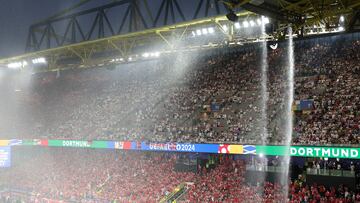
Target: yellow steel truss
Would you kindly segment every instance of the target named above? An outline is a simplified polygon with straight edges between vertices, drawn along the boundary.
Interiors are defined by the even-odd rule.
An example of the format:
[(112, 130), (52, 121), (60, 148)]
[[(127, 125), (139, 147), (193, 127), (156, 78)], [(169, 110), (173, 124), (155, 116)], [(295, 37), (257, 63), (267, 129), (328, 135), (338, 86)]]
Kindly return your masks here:
[[(226, 21), (228, 24), (228, 22), (224, 15), (220, 16), (194, 20), (163, 27), (151, 29), (89, 41), (64, 46), (25, 54), (4, 59), (0, 59), (0, 67), (5, 66), (9, 63), (40, 57), (46, 57), (48, 61), (48, 70), (65, 68), (58, 61), (64, 59), (71, 57), (75, 57), (79, 58), (83, 66), (95, 64), (109, 59), (105, 57), (94, 59), (93, 56), (96, 53), (100, 53), (106, 51), (113, 51), (118, 53), (120, 57), (126, 57), (133, 54), (132, 50), (139, 45), (144, 46), (149, 45), (156, 42), (161, 44), (169, 50), (173, 49), (176, 45), (172, 43), (171, 38), (174, 33), (178, 36), (178, 39), (182, 39), (186, 33), (199, 27), (208, 25), (217, 26), (223, 31), (221, 24)], [(264, 2), (270, 2), (279, 9), (282, 13), (301, 17), (302, 19), (293, 24), (295, 30), (320, 24), (326, 24), (328, 25), (337, 24), (340, 15), (348, 15), (349, 19), (360, 5), (360, 0), (275, 0), (271, 1), (267, 0)], [(240, 7), (251, 2), (248, 0), (240, 0), (236, 3), (228, 3), (230, 8)], [(256, 14), (246, 11), (237, 13), (239, 17), (247, 16)], [(231, 41), (234, 36), (230, 33), (224, 32), (224, 37)], [(285, 25), (289, 22), (279, 22), (279, 24)], [(345, 25), (351, 20), (347, 20)]]

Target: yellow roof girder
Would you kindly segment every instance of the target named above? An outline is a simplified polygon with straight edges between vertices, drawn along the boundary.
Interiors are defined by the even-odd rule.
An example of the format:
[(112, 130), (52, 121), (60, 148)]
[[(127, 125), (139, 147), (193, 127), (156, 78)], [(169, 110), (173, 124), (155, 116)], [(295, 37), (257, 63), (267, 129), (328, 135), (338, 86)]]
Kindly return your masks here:
[[(63, 46), (29, 53), (2, 59), (0, 59), (0, 65), (4, 65), (13, 62), (18, 61), (25, 60), (38, 57), (50, 57), (54, 55), (62, 55), (70, 53), (74, 53), (74, 50), (86, 50), (90, 48), (109, 47), (109, 46), (113, 47), (117, 49), (113, 44), (120, 41), (134, 39), (142, 39), (157, 36), (159, 36), (158, 33), (164, 33), (175, 30), (179, 29), (184, 28), (211, 23), (216, 23), (222, 21), (227, 21), (226, 15), (221, 15), (221, 16), (199, 19), (194, 20), (171, 25), (157, 28), (148, 29), (141, 31), (135, 32), (119, 35), (88, 41)], [(236, 14), (240, 16), (256, 15), (253, 13), (248, 11), (244, 11)]]
[(332, 9), (331, 7), (335, 7), (335, 3), (342, 7), (338, 9), (352, 9), (358, 6), (360, 6), (360, 1), (356, 0), (341, 0), (337, 1), (331, 0), (324, 0), (320, 1), (316, 0), (300, 0), (296, 2), (290, 2), (286, 0), (278, 0), (279, 4), (282, 5), (283, 9), (282, 10), (284, 11), (295, 12), (298, 14), (308, 14), (314, 12), (318, 12), (325, 11), (328, 9)]

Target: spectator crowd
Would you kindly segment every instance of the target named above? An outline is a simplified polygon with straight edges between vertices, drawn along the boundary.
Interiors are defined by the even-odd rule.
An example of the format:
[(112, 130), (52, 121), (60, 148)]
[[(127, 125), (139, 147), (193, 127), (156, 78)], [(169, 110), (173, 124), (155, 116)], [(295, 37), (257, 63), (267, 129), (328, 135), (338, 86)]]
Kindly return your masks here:
[[(193, 142), (218, 142), (258, 144), (263, 143), (280, 144), (284, 143), (286, 115), (286, 73), (288, 66), (286, 44), (280, 44), (276, 50), (268, 50), (267, 58), (268, 64), (266, 92), (261, 91), (262, 55), (261, 44), (253, 44), (228, 50), (206, 51), (199, 53), (164, 55), (158, 59), (119, 65), (116, 69), (103, 68), (79, 69), (29, 75), (12, 73), (0, 80), (1, 96), (1, 112), (0, 133), (2, 138), (41, 138), (103, 140), (131, 140)], [(313, 100), (313, 108), (305, 112), (297, 113), (294, 120), (293, 144), (360, 144), (360, 65), (360, 41), (340, 38), (332, 41), (326, 38), (315, 41), (300, 41), (295, 43), (295, 100)], [(266, 104), (266, 118), (262, 119), (262, 99), (268, 98)], [(267, 128), (267, 133), (262, 129), (265, 124)]]
[(258, 202), (271, 203), (285, 202), (296, 203), (313, 203), (318, 202), (351, 203), (360, 201), (360, 194), (352, 191), (344, 185), (335, 185), (331, 187), (316, 184), (308, 185), (300, 178), (293, 181), (287, 186), (265, 181), (252, 184), (246, 181), (246, 161), (228, 156), (218, 155), (218, 160), (214, 167), (194, 172), (187, 172), (176, 170), (175, 164), (180, 157), (174, 153), (149, 153), (110, 151), (88, 149), (50, 148), (32, 148), (16, 148), (13, 154), (13, 166), (8, 169), (0, 169), (0, 201), (8, 203), (16, 202), (37, 202), (42, 203), (57, 202), (83, 202), (87, 203), (100, 202), (148, 203), (157, 202), (171, 192), (182, 183), (187, 183), (187, 188), (176, 202), (204, 202), (213, 203), (217, 202), (248, 203)]
[(46, 202), (46, 200), (52, 200), (70, 202), (107, 202), (115, 200), (119, 202), (158, 202), (165, 194), (170, 192), (181, 183), (190, 181), (194, 178), (194, 173), (184, 172), (177, 172), (174, 170), (175, 156), (170, 154), (149, 154), (113, 151), (102, 151), (78, 149), (17, 149), (13, 156), (13, 167), (6, 169), (0, 169), (0, 191), (2, 186), (7, 189), (12, 191), (16, 191), (24, 196), (28, 197), (27, 202)]

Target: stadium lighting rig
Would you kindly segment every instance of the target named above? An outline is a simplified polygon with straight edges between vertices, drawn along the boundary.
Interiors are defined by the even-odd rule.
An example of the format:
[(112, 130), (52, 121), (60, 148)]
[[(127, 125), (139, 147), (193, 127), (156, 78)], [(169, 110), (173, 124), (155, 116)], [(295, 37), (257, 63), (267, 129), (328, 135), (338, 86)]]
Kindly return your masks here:
[(145, 53), (141, 55), (145, 58), (147, 58), (151, 55), (149, 53)]
[(22, 62), (16, 62), (10, 63), (6, 66), (10, 69), (19, 69), (28, 65), (29, 64), (25, 61), (20, 61)]
[(251, 27), (254, 27), (255, 26), (255, 22), (253, 20), (249, 20), (251, 21), (249, 22)]
[(43, 64), (47, 63), (45, 58), (43, 57), (39, 57), (41, 58), (36, 58), (32, 60), (32, 63), (35, 64)]
[(160, 56), (160, 52), (153, 52), (155, 53), (151, 53), (150, 56), (159, 57)]
[(343, 15), (341, 15), (339, 19), (339, 22), (342, 23), (346, 20), (345, 19)]
[(259, 17), (256, 21), (259, 27), (262, 23), (263, 23), (261, 19)]
[(268, 17), (266, 17), (262, 16), (262, 20), (263, 24), (267, 24), (271, 22), (270, 21)]
[[(121, 48), (127, 49), (123, 61), (128, 61), (129, 55), (138, 47), (144, 47), (144, 45), (156, 43), (153, 39), (157, 40), (172, 51), (174, 47), (170, 40), (171, 46), (167, 46), (170, 38), (179, 34), (181, 40), (187, 37), (209, 36), (214, 39), (184, 41), (181, 45), (185, 49), (200, 49), (205, 46), (197, 44), (210, 41), (212, 44), (221, 43), (240, 39), (246, 43), (250, 43), (259, 40), (253, 38), (253, 31), (257, 36), (259, 26), (265, 25), (266, 39), (281, 38), (283, 32), (282, 27), (290, 23), (296, 25), (296, 33), (300, 33), (299, 37), (316, 34), (341, 32), (356, 25), (349, 26), (353, 19), (357, 19), (357, 15), (353, 15), (358, 7), (359, 0), (350, 0), (343, 3), (336, 1), (313, 1), (309, 4), (292, 1), (285, 2), (281, 1), (247, 0), (228, 0), (214, 1), (218, 6), (222, 6), (226, 9), (219, 9), (214, 13), (214, 5), (206, 1), (199, 1), (198, 7), (195, 11), (193, 18), (186, 16), (176, 16), (176, 22), (170, 23), (168, 17), (182, 13), (172, 11), (170, 7), (166, 8), (166, 12), (172, 12), (165, 15), (165, 8), (159, 8), (163, 4), (154, 5), (154, 9), (146, 10), (144, 6), (133, 5), (128, 1), (121, 0), (87, 10), (75, 12), (63, 11), (68, 14), (62, 17), (48, 18), (30, 26), (26, 48), (28, 52), (35, 51), (22, 56), (0, 60), (0, 65), (6, 68), (20, 68), (24, 66), (22, 60), (27, 61), (28, 65), (42, 66), (41, 61), (31, 61), (39, 56), (36, 51), (45, 51), (41, 54), (49, 59), (55, 56), (61, 60), (54, 60), (47, 63), (48, 70), (78, 66), (69, 62), (61, 63), (63, 59), (76, 55), (83, 66), (94, 63), (101, 63), (105, 61), (119, 62), (118, 56), (108, 58), (108, 54), (98, 57), (97, 53), (109, 51), (117, 51)], [(91, 17), (88, 13), (103, 15), (104, 6), (109, 9), (115, 7), (120, 10), (129, 6), (139, 6), (137, 13), (143, 13), (144, 20), (134, 18), (138, 22), (134, 28), (124, 29), (120, 32), (105, 32), (101, 34), (95, 35), (96, 29), (88, 33), (92, 41), (80, 36), (82, 28), (86, 27), (89, 20), (101, 30), (106, 30), (107, 26), (103, 22)], [(58, 36), (62, 36), (65, 23), (70, 29), (74, 19), (82, 23), (74, 29), (74, 40), (66, 40), (60, 44), (55, 42)], [(48, 27), (55, 27), (56, 33), (45, 35), (49, 40), (39, 40), (38, 31), (46, 32)], [(317, 28), (307, 27), (311, 25), (325, 23), (331, 24), (326, 27)], [(117, 26), (118, 18), (110, 19), (109, 27)], [(157, 23), (147, 22), (149, 17), (158, 15)], [(124, 16), (123, 20), (126, 24), (133, 21), (133, 17)], [(128, 47), (124, 45), (130, 40), (135, 45)], [(44, 50), (48, 48), (54, 48), (59, 45), (58, 49)], [(134, 61), (139, 59), (135, 56), (131, 55)], [(265, 15), (272, 18), (271, 23)], [(49, 46), (43, 46), (50, 40)], [(146, 58), (140, 53), (140, 58)], [(180, 4), (180, 8), (187, 7)], [(239, 31), (252, 31), (243, 33)], [(81, 20), (86, 18), (88, 16), (88, 20)]]
[[(212, 36), (217, 35), (218, 31), (220, 33), (230, 34), (229, 31), (234, 30), (247, 29), (269, 23), (269, 19), (265, 16), (251, 17), (244, 19), (237, 18), (237, 21), (232, 23), (228, 21), (227, 22), (221, 21), (216, 25), (207, 24), (200, 27), (194, 27), (194, 29), (189, 32), (190, 37), (207, 36)], [(27, 66), (35, 65), (34, 67), (48, 64), (47, 57), (35, 57), (37, 56), (29, 58), (27, 57), (22, 60), (21, 59), (12, 61), (8, 61), (8, 63), (3, 65), (10, 69), (21, 69)], [(123, 58), (118, 57), (110, 58), (107, 62), (114, 63), (119, 63), (132, 62), (143, 59), (148, 59), (155, 58), (160, 56), (161, 52), (155, 52), (151, 52), (139, 53), (139, 56), (133, 55), (129, 55)], [(341, 21), (341, 19), (338, 20)]]
[(125, 60), (122, 58), (115, 58), (110, 61), (111, 62), (122, 62)]
[(208, 33), (207, 29), (205, 28), (202, 29), (202, 34), (207, 35)]
[(213, 27), (209, 27), (208, 30), (209, 33), (211, 34), (215, 32), (215, 29)]
[(345, 27), (345, 18), (342, 14), (339, 19), (339, 24), (338, 31), (341, 32), (345, 30), (344, 25)]
[(261, 26), (263, 24), (265, 25), (269, 23), (269, 18), (263, 16), (260, 18), (255, 19), (257, 20), (253, 19), (249, 20), (250, 21), (246, 20), (242, 21), (242, 23), (240, 22), (236, 22), (234, 23), (234, 27), (235, 29), (239, 29), (243, 27), (244, 28), (259, 26)]
[(155, 52), (147, 53), (148, 52), (144, 53), (143, 52), (142, 57), (146, 58), (153, 57), (159, 57), (160, 56), (160, 52)]
[(109, 62), (114, 63), (121, 63), (132, 62), (140, 60), (143, 58), (143, 59), (147, 59), (156, 58), (160, 57), (161, 53), (158, 51), (154, 51), (156, 52), (147, 52), (140, 54), (131, 55), (126, 58), (127, 59), (121, 58), (114, 58), (109, 61)]
[[(269, 23), (269, 18), (265, 17), (266, 16), (262, 16), (257, 18), (252, 18), (241, 21), (235, 22), (231, 25), (223, 23), (220, 24), (220, 27), (213, 26), (201, 27), (196, 28), (193, 30), (189, 31), (190, 38), (191, 37), (206, 36), (210, 36), (214, 34), (219, 31), (226, 32), (228, 32), (230, 28), (234, 28), (234, 29), (238, 30), (242, 28), (247, 29), (245, 28), (260, 26)], [(132, 62), (145, 59), (151, 59), (160, 57), (161, 53), (162, 52), (156, 51), (154, 52), (149, 52), (139, 53), (139, 55), (133, 55), (127, 56), (127, 58), (126, 59), (122, 58), (114, 58), (109, 61), (112, 63), (121, 63)], [(242, 44), (239, 42), (229, 42), (229, 45), (237, 44), (240, 45)]]
[(245, 28), (249, 27), (249, 22), (245, 20), (244, 22), (243, 20), (243, 27)]
[(215, 33), (215, 31), (214, 27), (207, 27), (209, 28), (204, 28), (198, 29), (194, 31), (191, 32), (191, 33), (193, 37), (198, 36), (211, 34)]
[[(24, 61), (20, 61), (12, 62), (7, 64), (7, 68), (12, 69), (20, 69), (25, 67), (29, 65), (28, 61), (30, 61), (30, 60), (26, 61), (28, 60), (22, 60)], [(38, 58), (36, 58), (32, 59), (31, 62), (33, 65), (38, 64), (45, 64), (47, 63), (46, 58), (42, 57)]]
[(222, 28), (226, 33), (228, 31), (228, 27), (225, 25), (223, 25)]

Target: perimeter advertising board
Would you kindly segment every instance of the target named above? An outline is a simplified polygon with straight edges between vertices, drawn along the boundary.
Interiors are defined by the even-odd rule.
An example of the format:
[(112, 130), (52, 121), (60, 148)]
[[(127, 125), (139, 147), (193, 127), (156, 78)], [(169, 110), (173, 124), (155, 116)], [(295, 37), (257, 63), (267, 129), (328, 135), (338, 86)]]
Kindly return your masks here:
[(11, 148), (8, 146), (4, 147), (0, 147), (0, 168), (4, 168), (12, 166), (11, 165)]
[(93, 141), (75, 140), (48, 140), (47, 145), (51, 147), (68, 147), (85, 148), (110, 148), (110, 141)]
[(290, 155), (292, 156), (313, 157), (336, 158), (337, 158), (359, 159), (359, 148), (347, 148), (327, 147), (314, 147), (296, 146), (292, 146), (290, 149)]
[(353, 148), (331, 147), (327, 147), (305, 146), (293, 146), (289, 147), (285, 146), (256, 146), (256, 154), (270, 155), (279, 156), (286, 156), (286, 155), (302, 157), (310, 157), (333, 158), (339, 158), (356, 159), (360, 159), (360, 148)]
[(92, 148), (116, 149), (129, 150), (154, 151), (184, 152), (205, 153), (234, 154), (261, 154), (267, 156), (288, 156), (311, 157), (336, 158), (360, 159), (360, 148), (313, 146), (295, 146), (263, 145), (255, 145), (228, 144), (214, 143), (210, 144), (190, 143), (162, 143), (150, 142), (128, 141), (103, 141), (95, 140), (91, 141), (81, 140), (41, 140), (37, 139), (31, 140), (20, 140), (14, 139), (12, 140), (0, 140), (0, 147), (21, 146), (38, 146), (61, 147)]

